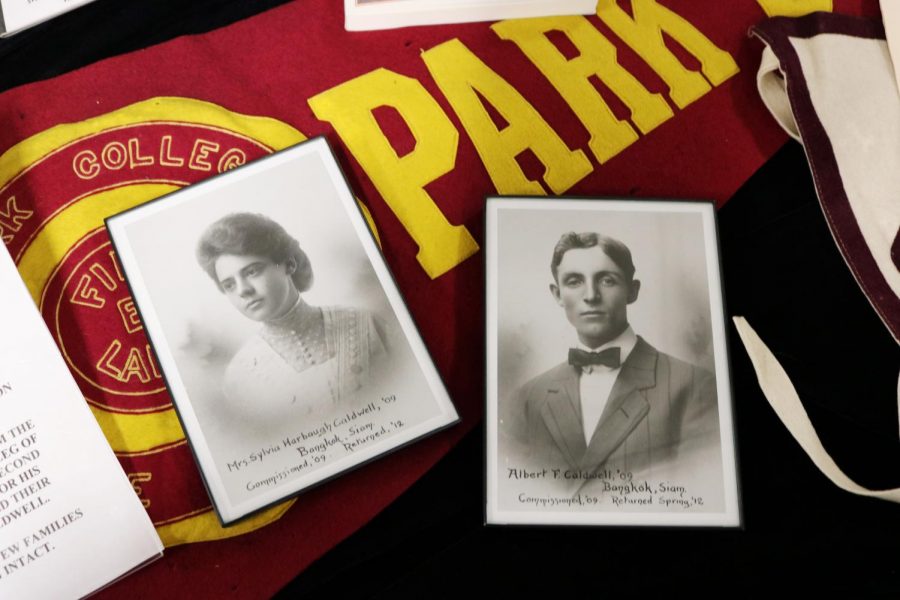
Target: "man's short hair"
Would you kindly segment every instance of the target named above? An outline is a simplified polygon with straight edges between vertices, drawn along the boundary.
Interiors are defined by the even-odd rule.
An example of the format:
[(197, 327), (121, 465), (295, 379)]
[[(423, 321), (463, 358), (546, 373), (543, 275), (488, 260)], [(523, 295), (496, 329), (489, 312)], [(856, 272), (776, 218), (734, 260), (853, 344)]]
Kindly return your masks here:
[(558, 282), (558, 267), (567, 251), (575, 249), (583, 249), (597, 246), (621, 269), (627, 281), (631, 282), (634, 276), (635, 268), (630, 250), (625, 244), (616, 239), (593, 232), (584, 232), (580, 233), (568, 232), (561, 236), (554, 249), (551, 264), (551, 270), (554, 280)]

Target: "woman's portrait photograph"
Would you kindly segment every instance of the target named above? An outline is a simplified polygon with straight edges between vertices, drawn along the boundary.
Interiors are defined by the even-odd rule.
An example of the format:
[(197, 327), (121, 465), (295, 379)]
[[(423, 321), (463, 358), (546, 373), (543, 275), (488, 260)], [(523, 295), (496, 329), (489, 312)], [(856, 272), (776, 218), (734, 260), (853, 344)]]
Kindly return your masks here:
[(280, 417), (287, 412), (297, 411), (314, 414), (347, 404), (374, 374), (383, 373), (388, 353), (383, 324), (379, 329), (371, 312), (357, 307), (313, 306), (304, 301), (303, 296), (313, 285), (314, 273), (311, 263), (297, 241), (272, 219), (257, 213), (232, 213), (211, 224), (202, 234), (197, 247), (197, 260), (214, 284), (241, 315), (262, 325), (241, 347), (230, 361), (225, 372), (223, 390), (226, 400), (236, 412), (246, 411), (248, 418)]
[(319, 137), (110, 218), (107, 225), (186, 434), (222, 523), (229, 523), (455, 422), (457, 414), (388, 270), (362, 210), (349, 189), (324, 139)]

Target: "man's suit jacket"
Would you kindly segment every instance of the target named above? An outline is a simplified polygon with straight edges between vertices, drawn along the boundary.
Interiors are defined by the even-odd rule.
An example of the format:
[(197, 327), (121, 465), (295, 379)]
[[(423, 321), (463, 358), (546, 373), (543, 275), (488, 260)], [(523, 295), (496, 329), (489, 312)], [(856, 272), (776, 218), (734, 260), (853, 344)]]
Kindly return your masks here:
[(639, 336), (637, 344), (622, 366), (590, 442), (586, 445), (582, 424), (579, 384), (580, 370), (565, 362), (531, 380), (514, 394), (503, 419), (504, 430), (525, 450), (530, 466), (562, 469), (577, 473), (590, 474), (606, 468), (615, 468), (637, 474), (674, 459), (688, 447), (718, 442), (718, 419), (715, 380), (711, 373), (658, 351)]

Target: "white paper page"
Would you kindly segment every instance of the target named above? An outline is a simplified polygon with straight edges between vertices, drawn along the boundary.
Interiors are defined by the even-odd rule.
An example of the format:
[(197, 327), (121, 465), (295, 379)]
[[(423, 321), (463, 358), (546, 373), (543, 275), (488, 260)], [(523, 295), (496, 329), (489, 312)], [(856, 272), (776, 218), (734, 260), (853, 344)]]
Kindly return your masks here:
[(81, 598), (158, 555), (163, 547), (147, 514), (77, 387), (5, 248), (0, 249), (0, 459), (0, 598)]
[(14, 32), (46, 20), (90, 2), (92, 0), (0, 0), (0, 6), (6, 32)]

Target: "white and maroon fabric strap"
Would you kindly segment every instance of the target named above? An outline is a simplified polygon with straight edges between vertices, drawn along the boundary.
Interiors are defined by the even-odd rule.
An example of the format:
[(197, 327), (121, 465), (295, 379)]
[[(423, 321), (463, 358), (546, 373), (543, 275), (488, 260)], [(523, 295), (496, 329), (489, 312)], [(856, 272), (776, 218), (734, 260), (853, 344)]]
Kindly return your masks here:
[(871, 490), (857, 484), (840, 469), (821, 443), (796, 391), (788, 376), (776, 358), (743, 317), (734, 317), (734, 322), (756, 372), (758, 380), (763, 392), (777, 415), (813, 462), (835, 485), (846, 491), (856, 494), (900, 503), (900, 488), (887, 490)]
[[(900, 340), (900, 241), (900, 99), (894, 67), (885, 37), (885, 29), (880, 21), (827, 13), (816, 13), (801, 18), (772, 18), (750, 31), (765, 44), (757, 80), (760, 97), (785, 131), (803, 144), (809, 162), (819, 200), (835, 242), (860, 287), (895, 340)], [(843, 473), (822, 445), (792, 383), (779, 362), (742, 316), (733, 319), (754, 367), (763, 392), (783, 423), (816, 465), (837, 486), (852, 493), (900, 502), (900, 489), (873, 491), (858, 485)]]
[(900, 97), (881, 21), (828, 13), (814, 13), (802, 18), (771, 18), (750, 31), (766, 44), (757, 81), (762, 99), (784, 129), (804, 145), (823, 212), (836, 244), (862, 290), (896, 341), (900, 339), (900, 236), (900, 143)]

